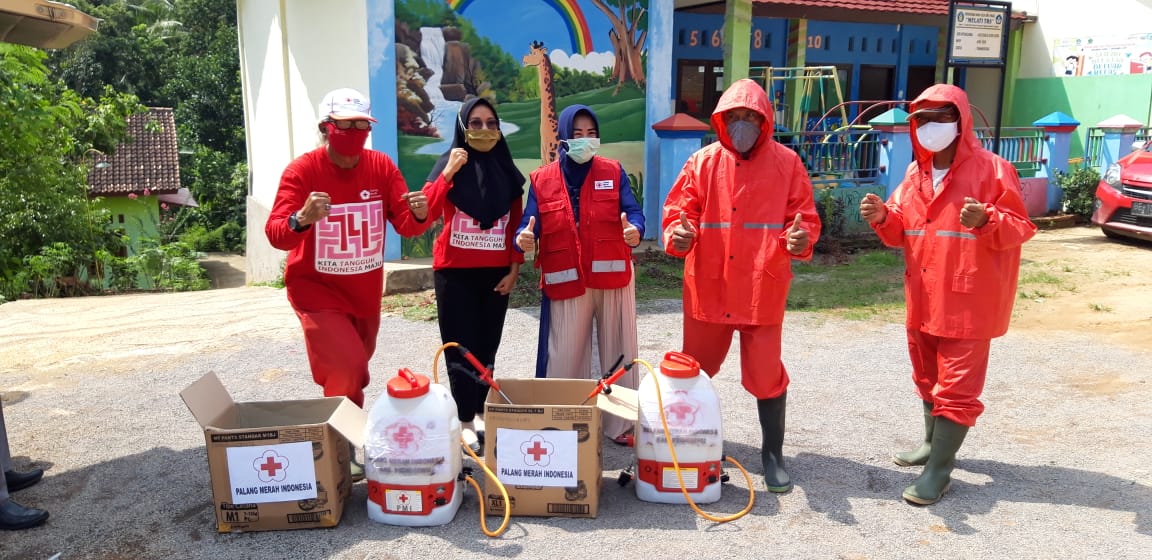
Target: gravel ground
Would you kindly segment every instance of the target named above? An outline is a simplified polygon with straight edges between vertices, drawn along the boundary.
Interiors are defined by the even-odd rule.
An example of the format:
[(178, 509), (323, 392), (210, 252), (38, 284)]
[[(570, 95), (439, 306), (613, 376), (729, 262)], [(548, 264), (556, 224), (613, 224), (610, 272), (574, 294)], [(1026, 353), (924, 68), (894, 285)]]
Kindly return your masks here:
[[(96, 558), (569, 558), (593, 551), (608, 558), (671, 558), (688, 551), (706, 558), (1148, 558), (1152, 553), (1152, 421), (1150, 352), (1105, 345), (1086, 333), (1011, 333), (993, 343), (985, 412), (962, 448), (951, 491), (939, 505), (914, 508), (899, 498), (918, 470), (892, 465), (890, 452), (915, 445), (922, 432), (920, 404), (912, 389), (901, 325), (845, 321), (818, 314), (789, 313), (784, 328), (784, 357), (791, 376), (785, 454), (796, 488), (785, 496), (766, 493), (759, 473), (759, 434), (754, 402), (739, 385), (735, 343), (716, 384), (723, 407), (726, 451), (754, 472), (755, 507), (750, 515), (723, 525), (702, 519), (686, 506), (649, 504), (615, 483), (618, 471), (630, 462), (630, 450), (606, 442), (600, 512), (598, 519), (514, 518), (502, 538), (489, 539), (479, 531), (478, 499), (470, 487), (456, 519), (447, 526), (415, 529), (374, 524), (366, 517), (366, 485), (357, 484), (338, 528), (222, 535), (215, 533), (203, 437), (177, 392), (208, 371), (216, 372), (238, 401), (315, 397), (297, 324), (281, 291), (268, 288), (234, 288), (201, 293), (19, 302), (0, 306), (0, 340), (5, 340), (0, 372), (11, 444), (18, 469), (33, 463), (48, 470), (44, 482), (14, 495), (18, 502), (51, 510), (52, 518), (38, 529), (0, 534), (0, 559)], [(426, 372), (439, 341), (436, 324), (384, 318), (367, 403), (373, 403), (399, 366)], [(498, 376), (529, 377), (535, 354), (537, 318), (534, 312), (510, 311), (497, 365)], [(639, 321), (642, 357), (652, 362), (679, 345), (679, 301), (643, 305)], [(744, 479), (729, 467), (733, 477), (709, 512), (728, 515), (741, 509), (749, 496)], [(101, 326), (80, 330), (73, 322), (80, 316), (98, 317)]]

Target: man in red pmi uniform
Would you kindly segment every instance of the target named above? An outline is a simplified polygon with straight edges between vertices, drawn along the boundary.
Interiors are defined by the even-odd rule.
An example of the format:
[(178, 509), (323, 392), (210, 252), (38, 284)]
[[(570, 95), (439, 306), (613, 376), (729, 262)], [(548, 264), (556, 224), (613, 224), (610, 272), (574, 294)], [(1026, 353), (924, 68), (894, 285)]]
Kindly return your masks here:
[(956, 454), (970, 428), (984, 408), (979, 399), (985, 380), (991, 339), (1006, 333), (1014, 302), (1022, 244), (1033, 236), (1037, 228), (1027, 217), (1016, 169), (1006, 160), (984, 149), (975, 133), (969, 101), (962, 88), (939, 83), (925, 90), (912, 104), (910, 116), (914, 157), (903, 180), (886, 203), (872, 193), (861, 201), (861, 214), (887, 246), (902, 247), (905, 261), (906, 329), (914, 382), (923, 404), (926, 430), (924, 442), (918, 449), (894, 455), (893, 460), (900, 466), (924, 465), (923, 473), (902, 494), (907, 501), (923, 505), (937, 503), (949, 487)]
[(319, 108), (322, 146), (295, 159), (285, 170), (265, 230), (272, 247), (289, 252), (283, 276), (288, 298), (303, 326), (306, 347), (314, 381), (323, 387), (324, 396), (345, 396), (363, 408), (365, 387), (370, 383), (368, 363), (374, 352), (379, 327), (383, 281), (383, 257), (386, 220), (403, 236), (420, 235), (429, 225), (427, 200), (422, 191), (410, 192), (398, 168), (386, 154), (364, 147), (373, 122), (367, 98), (354, 90), (341, 88), (326, 95)]
[(722, 96), (710, 120), (720, 140), (695, 152), (686, 162), (665, 200), (663, 222), (665, 249), (671, 256), (686, 257), (683, 296), (684, 328), (683, 351), (697, 359), (708, 375), (716, 376), (727, 353), (734, 333), (739, 330), (742, 380), (743, 387), (756, 398), (763, 439), (762, 456), (767, 487), (772, 492), (787, 492), (792, 486), (782, 455), (788, 375), (781, 361), (781, 327), (792, 276), (791, 260), (809, 260), (821, 229), (807, 172), (797, 154), (773, 139), (774, 113), (764, 90), (752, 80), (742, 79), (731, 85)]

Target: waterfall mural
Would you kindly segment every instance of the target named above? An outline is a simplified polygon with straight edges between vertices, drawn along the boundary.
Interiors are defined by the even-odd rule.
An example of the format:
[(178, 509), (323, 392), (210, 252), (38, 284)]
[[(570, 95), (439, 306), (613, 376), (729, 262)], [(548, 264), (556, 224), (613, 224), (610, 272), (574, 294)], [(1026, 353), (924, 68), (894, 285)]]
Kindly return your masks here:
[[(503, 130), (518, 166), (525, 175), (556, 156), (556, 115), (570, 104), (583, 104), (594, 108), (600, 120), (603, 155), (621, 161), (639, 195), (643, 185), (645, 122), (644, 67), (648, 1), (610, 0), (395, 0), (396, 94), (399, 165), (412, 189), (422, 185), (436, 160), (451, 145), (454, 118), (463, 102), (478, 95), (496, 103)], [(414, 257), (429, 256), (438, 226), (423, 237), (404, 240), (403, 255)]]

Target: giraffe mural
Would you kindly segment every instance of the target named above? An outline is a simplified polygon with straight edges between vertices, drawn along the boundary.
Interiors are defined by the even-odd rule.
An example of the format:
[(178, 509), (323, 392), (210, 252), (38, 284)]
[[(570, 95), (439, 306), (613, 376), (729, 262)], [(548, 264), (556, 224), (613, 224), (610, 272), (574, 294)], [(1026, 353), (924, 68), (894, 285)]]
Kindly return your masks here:
[(523, 66), (536, 66), (539, 80), (540, 106), (540, 144), (542, 165), (556, 161), (559, 142), (558, 135), (558, 122), (555, 109), (555, 101), (553, 81), (552, 66), (547, 50), (542, 42), (533, 41), (530, 48), (530, 52), (522, 58)]

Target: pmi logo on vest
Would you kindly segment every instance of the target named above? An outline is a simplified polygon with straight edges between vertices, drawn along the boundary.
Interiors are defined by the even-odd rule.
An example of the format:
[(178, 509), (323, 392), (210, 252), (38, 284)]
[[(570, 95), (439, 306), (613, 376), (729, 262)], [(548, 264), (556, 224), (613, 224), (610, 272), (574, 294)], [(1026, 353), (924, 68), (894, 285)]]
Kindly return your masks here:
[(506, 485), (556, 487), (566, 487), (575, 486), (577, 482), (577, 431), (541, 430), (519, 430), (500, 428), (497, 432), (497, 475)]

